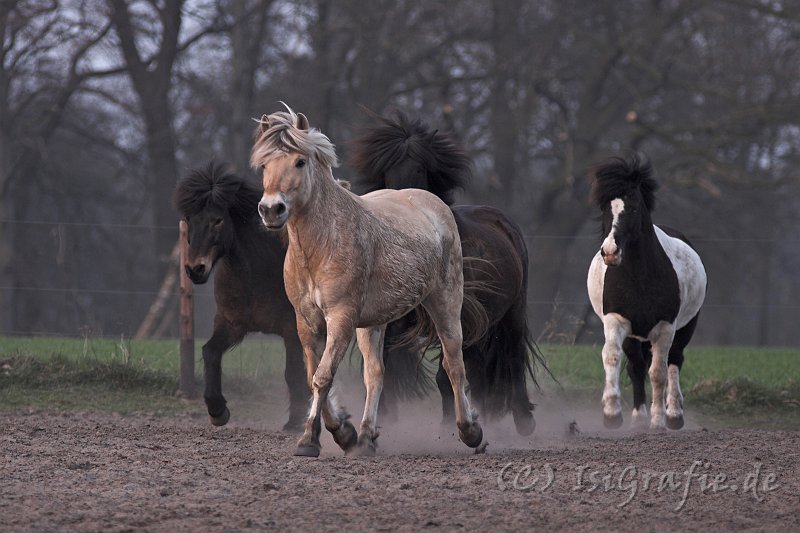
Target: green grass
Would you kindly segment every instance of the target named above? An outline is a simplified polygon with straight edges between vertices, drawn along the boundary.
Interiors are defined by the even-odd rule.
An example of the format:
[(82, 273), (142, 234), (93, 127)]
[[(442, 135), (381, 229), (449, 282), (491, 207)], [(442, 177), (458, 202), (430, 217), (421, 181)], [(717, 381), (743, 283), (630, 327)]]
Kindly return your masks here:
[[(800, 349), (786, 348), (726, 347), (690, 346), (686, 351), (681, 377), (681, 387), (688, 405), (722, 425), (732, 426), (800, 428)], [(566, 346), (544, 345), (542, 349), (551, 371), (565, 387), (567, 395), (573, 394), (583, 399), (586, 395), (602, 396), (604, 373), (601, 358), (601, 346)], [(631, 398), (629, 378), (623, 369), (621, 378), (624, 398)]]
[[(28, 407), (59, 410), (99, 409), (125, 413), (144, 412), (169, 414), (198, 407), (175, 397), (179, 367), (178, 341), (132, 341), (125, 339), (89, 338), (85, 339), (0, 337), (0, 411), (18, 410)], [(800, 349), (783, 348), (719, 347), (689, 346), (680, 382), (690, 410), (695, 408), (721, 425), (800, 428)], [(268, 336), (253, 336), (224, 356), (225, 392), (255, 398), (283, 379), (284, 349), (279, 338)], [(541, 377), (545, 392), (552, 392), (575, 401), (595, 404), (602, 392), (604, 377), (599, 346), (542, 345), (542, 350), (553, 373), (560, 382), (560, 388), (545, 376)], [(195, 347), (196, 377), (198, 384), (202, 381), (201, 342)], [(630, 397), (629, 379), (623, 370), (623, 395)]]

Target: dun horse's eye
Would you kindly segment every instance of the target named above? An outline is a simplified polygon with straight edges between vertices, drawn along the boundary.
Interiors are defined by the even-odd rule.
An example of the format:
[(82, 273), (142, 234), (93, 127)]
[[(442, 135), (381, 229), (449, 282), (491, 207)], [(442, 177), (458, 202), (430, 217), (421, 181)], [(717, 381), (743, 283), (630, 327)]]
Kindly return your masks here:
[(302, 158), (301, 158), (297, 160), (295, 164), (296, 168), (303, 168), (306, 164), (306, 160)]

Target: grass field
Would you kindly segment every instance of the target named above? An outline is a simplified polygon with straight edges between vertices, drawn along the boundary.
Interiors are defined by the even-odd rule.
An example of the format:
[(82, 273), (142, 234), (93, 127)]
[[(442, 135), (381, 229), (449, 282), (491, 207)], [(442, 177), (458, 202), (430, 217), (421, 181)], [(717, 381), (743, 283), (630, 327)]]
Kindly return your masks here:
[[(30, 408), (65, 410), (100, 409), (125, 413), (138, 412), (171, 413), (194, 407), (175, 397), (179, 364), (177, 341), (139, 341), (94, 338), (80, 339), (0, 337), (0, 411)], [(800, 428), (800, 349), (783, 348), (717, 347), (689, 346), (680, 382), (688, 402), (721, 425)], [(577, 399), (597, 399), (602, 393), (604, 375), (598, 346), (575, 346), (543, 345), (542, 351), (558, 384), (545, 375), (540, 380), (545, 392), (557, 390), (558, 394)], [(225, 392), (255, 394), (269, 384), (282, 382), (284, 351), (279, 339), (267, 336), (254, 336), (224, 356)], [(199, 341), (196, 347), (196, 375), (200, 383), (202, 366)], [(624, 396), (630, 397), (629, 382), (623, 370)]]

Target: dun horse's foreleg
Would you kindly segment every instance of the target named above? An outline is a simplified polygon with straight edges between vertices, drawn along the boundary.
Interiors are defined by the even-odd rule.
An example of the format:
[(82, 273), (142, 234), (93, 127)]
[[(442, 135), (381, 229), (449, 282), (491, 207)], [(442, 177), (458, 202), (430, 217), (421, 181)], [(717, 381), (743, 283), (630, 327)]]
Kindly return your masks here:
[(385, 326), (369, 328), (361, 328), (356, 330), (358, 344), (364, 358), (364, 370), (363, 374), (366, 391), (365, 406), (359, 434), (357, 451), (364, 455), (374, 455), (376, 449), (378, 409), (381, 395), (383, 389), (384, 367), (382, 354), (385, 330)]
[(221, 390), (221, 360), (223, 355), (230, 347), (241, 339), (243, 335), (238, 335), (225, 327), (217, 326), (208, 342), (203, 346), (202, 351), (204, 366), (204, 398), (211, 423), (216, 426), (223, 426), (229, 421), (230, 413)]
[(283, 338), (286, 355), (286, 360), (284, 377), (289, 391), (289, 419), (283, 427), (284, 431), (298, 432), (302, 430), (307, 411), (310, 394), (310, 390), (306, 376), (302, 344), (297, 336), (296, 329), (284, 333)]
[(623, 342), (630, 332), (630, 322), (616, 313), (609, 313), (603, 317), (605, 342), (602, 351), (602, 357), (605, 374), (605, 385), (602, 399), (605, 428), (616, 429), (622, 425), (623, 421), (621, 410), (621, 394), (619, 382), (619, 378), (623, 354)]
[(666, 388), (668, 377), (668, 355), (675, 333), (673, 325), (666, 322), (660, 322), (650, 334), (652, 358), (649, 375), (652, 391), (652, 397), (650, 429), (666, 429), (666, 411), (665, 406)]
[[(318, 457), (321, 447), (320, 442), (321, 424), (323, 417), (327, 429), (332, 433), (335, 441), (346, 452), (356, 444), (357, 434), (352, 424), (348, 421), (349, 415), (339, 407), (333, 389), (333, 380), (337, 369), (349, 344), (354, 328), (329, 321), (324, 351), (318, 363), (316, 354), (320, 345), (320, 337), (311, 333), (306, 326), (303, 332), (298, 329), (306, 358), (306, 365), (312, 393), (311, 405), (304, 428), (304, 432), (298, 443), (295, 455)], [(308, 338), (313, 335), (313, 340)]]

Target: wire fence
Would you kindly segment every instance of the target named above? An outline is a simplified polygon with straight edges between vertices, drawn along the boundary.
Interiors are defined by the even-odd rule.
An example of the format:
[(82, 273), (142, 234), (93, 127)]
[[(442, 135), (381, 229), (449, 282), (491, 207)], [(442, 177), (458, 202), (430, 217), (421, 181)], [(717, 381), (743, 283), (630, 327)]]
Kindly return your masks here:
[[(725, 264), (750, 245), (776, 245), (789, 249), (800, 242), (800, 237), (779, 238), (741, 237), (721, 237), (692, 237), (693, 244), (700, 249), (709, 274), (710, 286), (698, 334), (706, 343), (725, 344), (800, 344), (793, 334), (800, 311), (800, 278), (795, 271), (787, 271), (778, 260), (757, 283), (751, 270)], [(134, 286), (122, 282), (115, 286), (90, 283), (55, 283), (51, 279), (26, 276), (26, 283), (17, 283), (16, 273), (12, 271), (1, 281), (0, 294), (4, 303), (25, 301), (52, 302), (58, 299), (80, 300), (84, 307), (91, 306), (102, 298), (111, 315), (118, 313), (116, 318), (103, 322), (103, 317), (93, 326), (100, 335), (132, 334), (143, 317), (141, 313), (159, 294), (159, 280)], [(585, 282), (586, 269), (600, 239), (597, 234), (561, 235), (526, 233), (525, 237), (534, 253), (538, 241), (563, 241), (571, 244), (559, 280), (541, 280), (533, 269), (530, 273), (530, 286), (557, 283), (560, 287), (552, 299), (528, 298), (530, 315), (538, 317), (538, 323), (531, 324), (533, 329), (563, 332), (572, 329), (571, 337), (578, 337), (588, 329), (596, 331), (599, 323), (588, 310)], [(38, 318), (26, 321), (11, 315), (0, 321), (0, 335), (83, 337), (83, 327), (65, 327), (56, 315), (39, 316), (28, 308), (28, 314)], [(0, 226), (22, 226), (34, 229), (71, 228), (81, 232), (94, 229), (157, 232), (168, 232), (177, 236), (177, 226), (145, 224), (34, 220), (0, 219)], [(199, 338), (210, 336), (214, 309), (213, 283), (195, 288), (196, 331)], [(74, 258), (73, 270), (90, 269), (104, 263), (97, 258), (78, 257)], [(177, 284), (168, 293), (176, 308), (179, 291)], [(177, 337), (176, 328), (167, 328), (166, 336)], [(20, 306), (7, 307), (2, 313), (14, 313)], [(765, 282), (772, 294), (763, 294)]]

